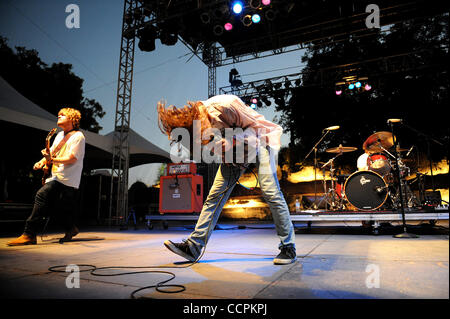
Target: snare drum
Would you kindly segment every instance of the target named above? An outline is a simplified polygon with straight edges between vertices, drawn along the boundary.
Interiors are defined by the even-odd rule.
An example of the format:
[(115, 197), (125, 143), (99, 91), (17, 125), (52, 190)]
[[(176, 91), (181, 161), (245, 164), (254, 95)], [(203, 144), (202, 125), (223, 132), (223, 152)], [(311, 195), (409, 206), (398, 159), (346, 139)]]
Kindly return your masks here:
[(390, 163), (387, 157), (383, 154), (379, 153), (375, 153), (368, 156), (367, 163), (368, 169), (377, 173), (383, 176), (390, 173), (392, 168)]
[(363, 210), (375, 210), (382, 206), (385, 202), (388, 196), (388, 186), (380, 175), (372, 171), (357, 171), (348, 177), (344, 185), (345, 197), (349, 203), (358, 209)]

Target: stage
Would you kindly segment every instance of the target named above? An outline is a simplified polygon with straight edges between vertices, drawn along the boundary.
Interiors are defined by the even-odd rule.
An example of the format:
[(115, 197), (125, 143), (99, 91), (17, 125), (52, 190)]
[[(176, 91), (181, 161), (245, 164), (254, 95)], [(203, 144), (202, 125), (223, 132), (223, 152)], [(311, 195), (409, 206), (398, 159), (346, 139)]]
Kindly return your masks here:
[[(436, 225), (411, 226), (408, 230), (420, 236), (414, 239), (393, 238), (393, 234), (401, 233), (401, 227), (392, 227), (375, 236), (361, 227), (350, 227), (342, 222), (340, 226), (326, 227), (313, 226), (309, 228), (295, 220), (300, 216), (293, 216), (296, 229), (297, 262), (282, 266), (275, 266), (272, 261), (277, 252), (278, 241), (273, 224), (269, 222), (246, 223), (241, 221), (220, 222), (214, 231), (203, 258), (192, 266), (167, 250), (162, 244), (166, 240), (180, 241), (188, 236), (194, 224), (187, 221), (177, 221), (167, 229), (158, 226), (149, 231), (144, 223), (139, 229), (121, 230), (117, 227), (84, 229), (72, 242), (59, 244), (58, 239), (64, 234), (52, 233), (38, 239), (38, 245), (15, 247), (7, 247), (6, 242), (15, 237), (11, 234), (0, 238), (0, 266), (1, 298), (28, 299), (127, 299), (138, 289), (156, 284), (173, 277), (165, 273), (145, 273), (116, 276), (97, 276), (107, 274), (151, 270), (172, 272), (176, 277), (166, 284), (182, 285), (186, 290), (176, 293), (161, 293), (152, 288), (136, 292), (135, 296), (156, 299), (178, 299), (177, 306), (187, 304), (195, 299), (268, 299), (449, 299), (449, 251), (448, 220), (437, 221)], [(71, 270), (64, 267), (52, 268), (62, 272), (51, 272), (48, 268), (67, 264), (77, 265), (79, 269), (79, 288), (67, 288), (68, 276), (74, 276)], [(162, 266), (168, 268), (146, 269), (97, 269), (95, 276), (89, 272), (90, 266), (81, 265), (93, 265), (98, 268), (117, 266)], [(173, 291), (180, 288), (168, 287)]]

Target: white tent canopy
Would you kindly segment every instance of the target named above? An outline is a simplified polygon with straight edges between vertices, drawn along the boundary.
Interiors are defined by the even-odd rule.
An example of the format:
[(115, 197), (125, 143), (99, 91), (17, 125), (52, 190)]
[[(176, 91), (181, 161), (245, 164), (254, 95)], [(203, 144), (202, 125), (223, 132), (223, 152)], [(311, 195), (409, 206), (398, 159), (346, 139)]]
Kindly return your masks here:
[[(52, 128), (56, 127), (57, 117), (32, 102), (19, 93), (8, 83), (0, 76), (0, 120), (9, 122), (49, 132)], [(129, 132), (130, 154), (130, 167), (150, 163), (165, 163), (170, 161), (170, 154), (147, 140), (131, 129)], [(81, 130), (85, 136), (87, 145), (92, 147), (87, 148), (86, 153), (86, 158), (95, 158), (95, 164), (93, 168), (109, 168), (112, 164), (112, 158), (114, 131), (106, 135), (101, 135), (85, 130)]]

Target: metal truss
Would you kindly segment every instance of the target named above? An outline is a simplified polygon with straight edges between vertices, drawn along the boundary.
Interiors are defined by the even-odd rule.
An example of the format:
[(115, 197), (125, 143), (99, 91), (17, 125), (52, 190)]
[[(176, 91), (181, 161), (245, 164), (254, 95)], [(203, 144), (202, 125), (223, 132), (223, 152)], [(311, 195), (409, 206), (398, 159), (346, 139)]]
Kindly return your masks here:
[(124, 0), (124, 13), (122, 27), (122, 31), (120, 55), (117, 92), (113, 149), (112, 169), (111, 174), (111, 186), (109, 212), (109, 225), (114, 219), (117, 224), (128, 215), (128, 181), (129, 159), (129, 144), (130, 116), (133, 74), (135, 43), (135, 37), (130, 35), (129, 29), (135, 26), (137, 20), (129, 19), (127, 13), (132, 12), (137, 8), (137, 1), (131, 0)]
[[(333, 88), (338, 84), (342, 84), (346, 76), (353, 74), (357, 77), (363, 76), (371, 81), (373, 81), (385, 75), (389, 74), (405, 72), (428, 68), (434, 68), (441, 71), (445, 65), (434, 63), (428, 59), (424, 60), (419, 57), (427, 54), (433, 48), (426, 48), (410, 52), (349, 63), (313, 70), (268, 78), (249, 82), (245, 82), (238, 86), (226, 86), (219, 89), (219, 94), (232, 94), (240, 96), (243, 100), (247, 102), (253, 97), (262, 99), (272, 98), (286, 100), (292, 93), (292, 89), (300, 87), (320, 86)], [(318, 75), (319, 81), (313, 84), (303, 83), (304, 76), (312, 74)], [(449, 50), (446, 45), (445, 49)]]

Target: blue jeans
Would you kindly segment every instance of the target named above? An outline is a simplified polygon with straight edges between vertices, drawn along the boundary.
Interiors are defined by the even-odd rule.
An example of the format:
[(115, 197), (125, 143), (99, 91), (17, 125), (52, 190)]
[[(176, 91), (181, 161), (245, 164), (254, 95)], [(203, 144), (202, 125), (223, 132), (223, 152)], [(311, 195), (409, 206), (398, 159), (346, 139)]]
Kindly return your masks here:
[[(275, 157), (274, 152), (270, 147), (265, 147), (261, 146), (258, 150), (258, 155), (256, 160), (256, 164), (258, 171), (258, 179), (264, 200), (268, 203), (276, 229), (277, 234), (280, 239), (279, 249), (283, 246), (291, 246), (295, 248), (295, 233), (288, 206), (280, 189), (276, 171)], [(230, 166), (221, 164), (218, 170), (212, 187), (204, 204), (194, 231), (187, 237), (187, 241), (198, 253), (206, 245), (216, 224), (223, 207), (227, 201), (239, 177), (244, 173), (245, 169)]]

